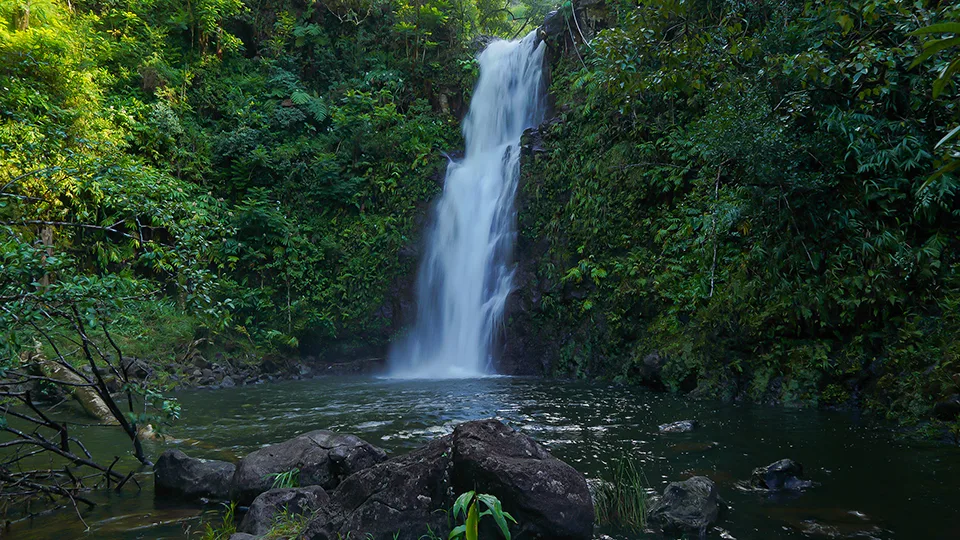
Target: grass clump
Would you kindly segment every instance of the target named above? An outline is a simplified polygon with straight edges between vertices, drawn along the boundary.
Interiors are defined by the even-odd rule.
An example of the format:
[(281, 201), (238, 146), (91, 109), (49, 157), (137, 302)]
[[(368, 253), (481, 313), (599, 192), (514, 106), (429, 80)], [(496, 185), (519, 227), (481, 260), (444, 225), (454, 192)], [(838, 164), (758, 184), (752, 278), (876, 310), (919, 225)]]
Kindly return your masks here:
[(640, 531), (645, 528), (648, 504), (648, 496), (644, 488), (645, 480), (641, 471), (633, 459), (621, 458), (617, 463), (613, 471), (613, 475), (610, 481), (599, 482), (594, 491), (594, 502), (596, 522), (599, 525), (608, 525), (625, 528), (634, 531)]
[(262, 538), (264, 540), (278, 540), (300, 538), (306, 532), (311, 516), (302, 514), (290, 513), (285, 509), (275, 516), (275, 520), (271, 528)]
[(271, 489), (290, 488), (300, 487), (299, 478), (300, 471), (297, 467), (293, 469), (282, 473), (274, 473), (266, 476), (273, 479), (273, 480)]
[(204, 528), (201, 534), (201, 540), (228, 540), (230, 536), (237, 532), (235, 517), (236, 505), (235, 501), (228, 504), (224, 504), (225, 510), (223, 514), (221, 523), (217, 526), (213, 526), (209, 523), (204, 523)]

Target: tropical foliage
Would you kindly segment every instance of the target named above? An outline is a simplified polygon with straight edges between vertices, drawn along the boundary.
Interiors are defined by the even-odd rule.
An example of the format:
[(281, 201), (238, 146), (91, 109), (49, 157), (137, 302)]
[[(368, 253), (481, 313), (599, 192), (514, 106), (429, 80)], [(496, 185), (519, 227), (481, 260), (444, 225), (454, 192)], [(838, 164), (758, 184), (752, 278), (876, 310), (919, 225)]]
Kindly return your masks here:
[[(252, 359), (266, 352), (295, 355), (301, 346), (312, 352), (331, 346), (382, 346), (390, 336), (391, 308), (386, 297), (397, 278), (410, 274), (412, 259), (398, 254), (416, 242), (417, 225), (439, 187), (434, 177), (446, 163), (442, 152), (459, 146), (459, 117), (475, 75), (473, 38), (481, 32), (513, 33), (522, 27), (512, 14), (537, 13), (538, 5), (504, 6), (470, 0), (281, 2), (132, 0), (0, 0), (0, 335), (0, 412), (34, 426), (0, 422), (26, 456), (39, 446), (76, 465), (100, 469), (107, 484), (126, 480), (92, 456), (80, 457), (83, 446), (57, 417), (40, 412), (43, 399), (91, 391), (90, 402), (106, 407), (102, 421), (118, 423), (131, 436), (133, 454), (147, 462), (138, 440), (179, 414), (179, 406), (163, 394), (178, 383), (172, 372), (203, 347)], [(47, 493), (75, 499), (88, 487), (72, 483), (66, 470), (62, 487), (40, 483), (21, 491), (27, 496)]]
[(951, 162), (959, 149), (949, 132), (959, 122), (954, 51), (960, 8), (952, 3), (858, 0), (853, 2), (644, 0), (634, 7), (610, 4), (601, 31), (556, 71), (552, 88), (562, 106), (543, 134), (545, 153), (535, 154), (525, 166), (523, 232), (526, 245), (542, 247), (534, 284), (544, 292), (532, 324), (553, 336), (565, 336), (558, 346), (556, 373), (640, 380), (647, 369), (643, 359), (665, 358), (662, 381), (669, 387), (717, 397), (827, 404), (860, 403), (901, 420), (928, 418), (933, 402), (959, 390), (960, 287), (958, 177)]

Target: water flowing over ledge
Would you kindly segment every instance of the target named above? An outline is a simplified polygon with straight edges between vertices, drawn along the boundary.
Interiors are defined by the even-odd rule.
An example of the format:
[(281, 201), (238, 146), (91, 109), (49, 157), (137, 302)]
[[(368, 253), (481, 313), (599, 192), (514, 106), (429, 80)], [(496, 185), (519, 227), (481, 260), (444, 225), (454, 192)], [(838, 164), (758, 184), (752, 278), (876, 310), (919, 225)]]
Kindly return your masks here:
[(463, 128), (467, 148), (462, 161), (449, 163), (443, 193), (436, 207), (432, 228), (427, 235), (426, 255), (421, 263), (417, 284), (418, 320), (407, 336), (395, 343), (390, 355), (390, 376), (400, 378), (468, 378), (492, 374), (490, 350), (501, 322), (506, 300), (512, 289), (513, 269), (510, 260), (515, 234), (515, 196), (519, 174), (519, 143), (524, 130), (542, 122), (544, 107), (542, 69), (545, 46), (532, 31), (522, 41), (494, 41), (479, 55), (480, 75)]

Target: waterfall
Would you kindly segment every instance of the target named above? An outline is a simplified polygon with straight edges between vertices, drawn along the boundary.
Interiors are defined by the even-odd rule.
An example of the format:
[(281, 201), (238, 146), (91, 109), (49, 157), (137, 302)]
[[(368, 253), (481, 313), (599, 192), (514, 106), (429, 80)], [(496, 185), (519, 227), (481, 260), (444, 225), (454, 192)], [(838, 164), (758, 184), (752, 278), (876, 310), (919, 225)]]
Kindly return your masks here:
[(437, 203), (417, 281), (418, 320), (406, 336), (393, 345), (390, 355), (391, 374), (396, 377), (429, 378), (474, 377), (492, 373), (491, 350), (496, 332), (501, 324), (505, 302), (512, 289), (513, 268), (509, 262), (515, 235), (515, 214), (514, 201), (519, 175), (519, 144), (523, 130), (540, 124), (543, 114), (542, 64), (545, 45), (532, 32), (520, 41), (493, 41), (479, 56), (480, 75), (463, 128), (466, 145), (463, 160), (448, 164), (442, 196)]

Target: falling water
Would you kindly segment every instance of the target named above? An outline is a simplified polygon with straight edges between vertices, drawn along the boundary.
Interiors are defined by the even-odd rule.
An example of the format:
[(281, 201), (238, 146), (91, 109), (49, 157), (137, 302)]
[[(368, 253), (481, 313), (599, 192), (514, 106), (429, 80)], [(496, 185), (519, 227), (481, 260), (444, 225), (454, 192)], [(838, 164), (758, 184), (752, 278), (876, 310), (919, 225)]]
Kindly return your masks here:
[(513, 271), (509, 259), (514, 239), (514, 200), (519, 174), (519, 143), (523, 131), (540, 123), (543, 115), (542, 67), (544, 46), (533, 31), (520, 41), (494, 41), (479, 56), (480, 75), (463, 128), (466, 144), (464, 160), (448, 164), (443, 193), (437, 205), (432, 229), (428, 232), (426, 253), (421, 265), (417, 286), (418, 311), (416, 324), (405, 338), (394, 345), (390, 359), (392, 375), (399, 377), (445, 378), (481, 376), (492, 372), (490, 352), (496, 330), (501, 322), (505, 303), (512, 287)]

